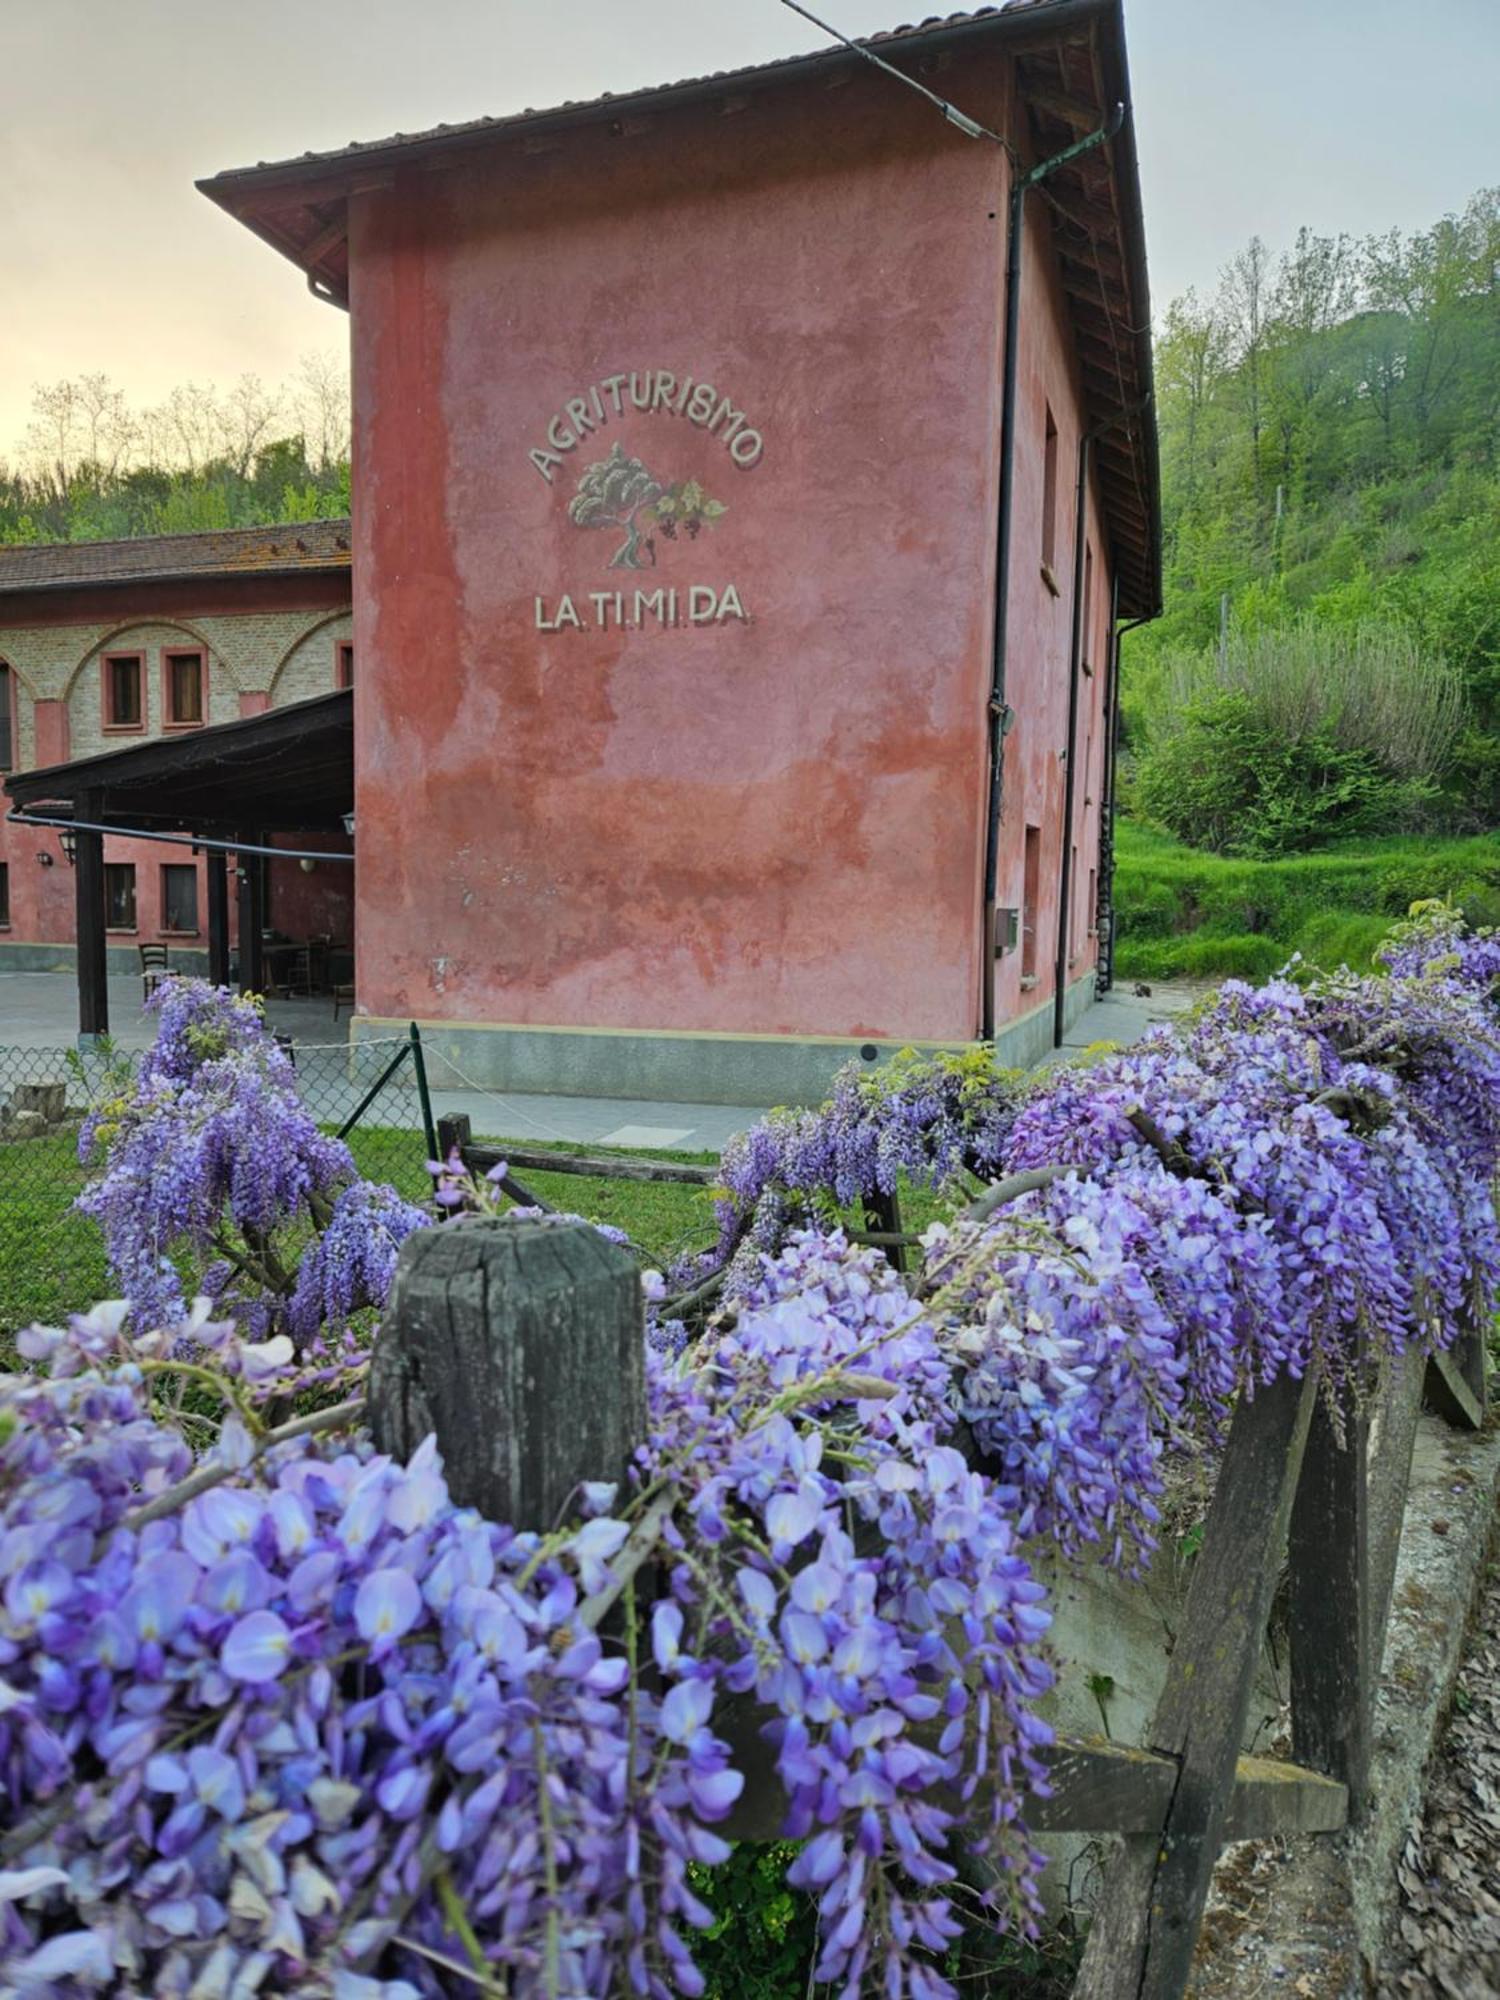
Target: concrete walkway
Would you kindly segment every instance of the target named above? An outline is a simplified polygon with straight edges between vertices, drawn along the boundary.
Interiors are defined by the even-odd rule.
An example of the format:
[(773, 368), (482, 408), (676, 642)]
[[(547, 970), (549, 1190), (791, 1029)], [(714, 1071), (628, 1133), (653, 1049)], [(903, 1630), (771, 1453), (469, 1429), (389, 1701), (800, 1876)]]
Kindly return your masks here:
[[(766, 1107), (503, 1093), (478, 1088), (450, 1070), (437, 1050), (426, 1051), (435, 1115), (468, 1115), (476, 1137), (634, 1147), (646, 1150), (720, 1151), (728, 1139), (761, 1117)], [(347, 1012), (335, 1023), (330, 1000), (275, 998), (266, 1003), (270, 1025), (295, 1048), (309, 1103), (320, 1120), (336, 1124), (351, 1114), (399, 1047), (399, 1040), (347, 1045)], [(25, 1079), (27, 1051), (38, 1080), (63, 1075), (61, 1052), (76, 1045), (76, 992), (71, 976), (45, 973), (0, 973), (0, 1087)], [(1157, 1023), (1181, 1012), (1197, 997), (1197, 988), (1159, 987), (1148, 998), (1117, 990), (1089, 1008), (1068, 1033), (1065, 1052), (1105, 1040), (1127, 1045)], [(143, 1012), (141, 982), (136, 975), (112, 975), (108, 983), (113, 1039), (125, 1050), (145, 1049), (154, 1037), (154, 1018)], [(409, 1066), (403, 1066), (387, 1093), (368, 1113), (373, 1124), (421, 1125)]]

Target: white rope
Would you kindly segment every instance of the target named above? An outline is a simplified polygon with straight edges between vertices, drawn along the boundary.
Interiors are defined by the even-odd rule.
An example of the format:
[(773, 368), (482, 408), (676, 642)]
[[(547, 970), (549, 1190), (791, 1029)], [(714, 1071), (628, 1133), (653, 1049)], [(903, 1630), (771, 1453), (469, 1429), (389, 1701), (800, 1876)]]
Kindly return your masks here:
[(459, 1080), (465, 1089), (495, 1105), (507, 1116), (519, 1119), (537, 1135), (552, 1141), (572, 1145), (584, 1144), (576, 1136), (562, 1133), (536, 1120), (509, 1099), (498, 1094), (477, 1083), (447, 1053), (436, 1050), (424, 1041), (423, 1053), (429, 1069), (429, 1085), (431, 1081), (430, 1071), (436, 1062), (442, 1062)]

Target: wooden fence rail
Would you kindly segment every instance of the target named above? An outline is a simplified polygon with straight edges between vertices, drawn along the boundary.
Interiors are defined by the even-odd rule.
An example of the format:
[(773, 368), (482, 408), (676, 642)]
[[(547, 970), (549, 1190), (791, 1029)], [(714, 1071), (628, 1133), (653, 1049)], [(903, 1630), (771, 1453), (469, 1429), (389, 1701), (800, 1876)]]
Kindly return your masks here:
[[(1423, 1394), (1448, 1421), (1475, 1428), (1484, 1421), (1485, 1349), (1478, 1326), (1460, 1348), (1429, 1363), (1414, 1355), (1391, 1365), (1363, 1404), (1308, 1379), (1278, 1381), (1239, 1405), (1233, 1420), (1163, 1693), (1144, 1749), (1100, 1740), (1061, 1740), (1049, 1755), (1054, 1796), (1033, 1802), (1028, 1822), (1036, 1832), (1118, 1833), (1124, 1839), (1107, 1873), (1075, 1990), (1080, 2000), (1174, 2000), (1185, 1990), (1215, 1860), (1228, 1840), (1337, 1831), (1365, 1812), (1373, 1710), (1417, 1422)], [(377, 1444), (403, 1458), (435, 1430), (455, 1499), (522, 1528), (551, 1528), (581, 1481), (620, 1478), (645, 1426), (642, 1302), (635, 1261), (588, 1226), (478, 1218), (458, 1229), (417, 1232), (406, 1240), (372, 1363), (370, 1409)], [(1283, 1562), (1289, 1570), (1293, 1762), (1242, 1755), (1254, 1676)], [(721, 1730), (741, 1747), (749, 1783), (728, 1833), (739, 1838), (774, 1838), (783, 1802), (771, 1767), (755, 1768), (757, 1714), (745, 1712)], [(870, 1218), (896, 1224), (900, 1221), (888, 1207)]]

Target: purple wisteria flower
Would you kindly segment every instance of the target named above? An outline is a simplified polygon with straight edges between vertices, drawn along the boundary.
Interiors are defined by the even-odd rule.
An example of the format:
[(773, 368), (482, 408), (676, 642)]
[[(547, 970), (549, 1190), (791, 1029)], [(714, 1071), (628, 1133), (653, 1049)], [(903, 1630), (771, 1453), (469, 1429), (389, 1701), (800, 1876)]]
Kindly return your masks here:
[[(1037, 1910), (1026, 1804), (1045, 1787), (1048, 1606), (1032, 1560), (1059, 1552), (1132, 1565), (1149, 1558), (1163, 1453), (1218, 1433), (1238, 1400), (1283, 1375), (1355, 1381), (1382, 1355), (1448, 1343), (1500, 1290), (1500, 1238), (1489, 1193), (1500, 1166), (1500, 945), (1429, 909), (1393, 942), (1386, 976), (1227, 986), (1177, 1030), (1021, 1088), (979, 1059), (843, 1077), (825, 1109), (765, 1120), (727, 1156), (720, 1243), (696, 1269), (732, 1268), (732, 1307), (698, 1328), (654, 1319), (666, 1286), (648, 1282), (647, 1437), (631, 1466), (582, 1483), (565, 1518), (525, 1532), (454, 1506), (431, 1438), (402, 1466), (378, 1454), (348, 1406), (268, 1432), (269, 1411), (357, 1393), (366, 1363), (346, 1320), (385, 1297), (401, 1239), (428, 1219), (326, 1153), (253, 1009), (189, 985), (162, 998), (162, 1035), (134, 1099), (95, 1132), (109, 1159), (92, 1196), (132, 1298), (18, 1338), (31, 1373), (0, 1383), (0, 1985), (8, 1991), (295, 1992), (341, 2000), (430, 2000), (475, 1956), (510, 1995), (702, 1993), (691, 1939), (713, 1921), (691, 1871), (723, 1863), (746, 1782), (772, 1767), (797, 1855), (787, 1879), (818, 1906), (816, 1978), (845, 1996), (953, 2000), (942, 1962), (959, 1928), (955, 1886), (965, 1843), (988, 1853), (994, 1922), (1025, 1931)], [(911, 1177), (938, 1186), (1045, 1165), (1063, 1170), (991, 1215), (935, 1223), (911, 1281), (837, 1229), (837, 1211)], [(239, 1274), (187, 1307), (165, 1253), (237, 1228), (240, 1261), (291, 1214), (312, 1237), (290, 1305), (244, 1302)], [(152, 1400), (162, 1372), (190, 1360), (196, 1402), (220, 1398), (218, 1418)]]

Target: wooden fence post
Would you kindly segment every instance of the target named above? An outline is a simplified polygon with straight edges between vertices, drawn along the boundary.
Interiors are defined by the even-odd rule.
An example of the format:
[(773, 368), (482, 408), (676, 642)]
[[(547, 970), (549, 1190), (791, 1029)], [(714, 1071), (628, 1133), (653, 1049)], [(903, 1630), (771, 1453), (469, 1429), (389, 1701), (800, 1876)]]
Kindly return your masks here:
[(1186, 1986), (1210, 1879), (1229, 1824), (1240, 1749), (1317, 1390), (1314, 1372), (1299, 1382), (1283, 1376), (1238, 1405), (1167, 1679), (1151, 1729), (1148, 1748), (1175, 1761), (1178, 1775), (1160, 1834), (1128, 1836), (1109, 1869), (1074, 1992), (1075, 2000), (1175, 2000)]
[(460, 1153), (471, 1143), (472, 1133), (471, 1121), (469, 1115), (460, 1113), (442, 1117), (437, 1120), (438, 1159), (446, 1163), (455, 1150)]
[(370, 1426), (379, 1449), (406, 1460), (427, 1435), (435, 1432), (454, 1501), (521, 1529), (549, 1530), (565, 1517), (571, 1498), (584, 1480), (623, 1480), (631, 1454), (645, 1436), (643, 1295), (636, 1261), (589, 1226), (479, 1216), (452, 1228), (416, 1231), (402, 1246), (389, 1304), (372, 1354), (369, 1395)]
[(1346, 1783), (1351, 1823), (1363, 1815), (1370, 1748), (1377, 1636), (1371, 1612), (1371, 1536), (1369, 1478), (1369, 1413), (1351, 1387), (1339, 1391), (1338, 1430), (1325, 1394), (1317, 1397), (1289, 1532), (1291, 1712), (1294, 1761)]
[[(878, 1190), (864, 1197), (865, 1229), (898, 1238), (904, 1233), (898, 1195)], [(906, 1273), (908, 1266), (906, 1245), (898, 1241), (889, 1241), (884, 1246), (887, 1259), (897, 1272)]]
[(1385, 1359), (1378, 1388), (1366, 1401), (1349, 1389), (1341, 1395), (1342, 1450), (1322, 1398), (1312, 1420), (1289, 1536), (1293, 1761), (1341, 1781), (1348, 1787), (1350, 1823), (1357, 1824), (1365, 1814), (1374, 1711), (1426, 1364), (1422, 1351), (1414, 1347), (1399, 1357)]

